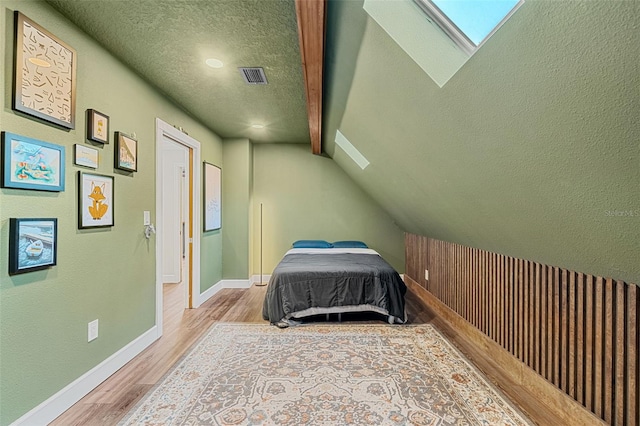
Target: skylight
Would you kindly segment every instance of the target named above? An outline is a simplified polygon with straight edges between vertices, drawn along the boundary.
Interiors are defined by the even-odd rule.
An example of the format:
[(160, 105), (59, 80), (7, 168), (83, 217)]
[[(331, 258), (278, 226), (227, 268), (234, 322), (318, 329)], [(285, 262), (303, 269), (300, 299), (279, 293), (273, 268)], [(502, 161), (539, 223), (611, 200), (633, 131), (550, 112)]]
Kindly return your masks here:
[(471, 54), (503, 24), (525, 0), (414, 0), (437, 25), (464, 51)]

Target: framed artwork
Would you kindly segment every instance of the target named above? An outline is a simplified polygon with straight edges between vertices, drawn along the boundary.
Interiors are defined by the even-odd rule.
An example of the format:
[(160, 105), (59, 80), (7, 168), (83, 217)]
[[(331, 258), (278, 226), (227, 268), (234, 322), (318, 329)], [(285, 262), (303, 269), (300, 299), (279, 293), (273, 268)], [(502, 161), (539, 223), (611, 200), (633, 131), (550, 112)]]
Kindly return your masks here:
[(75, 129), (76, 66), (77, 62), (77, 54), (75, 50), (21, 13), (16, 10), (15, 15), (15, 48), (13, 98), (13, 109), (68, 129)]
[(98, 159), (99, 159), (98, 150), (94, 148), (83, 145), (75, 144), (74, 147), (74, 164), (81, 166), (89, 167), (97, 170), (99, 164)]
[(65, 190), (65, 147), (2, 131), (2, 187), (9, 188), (37, 190), (60, 192)]
[(203, 174), (204, 178), (204, 200), (203, 204), (204, 208), (204, 231), (216, 230), (221, 228), (221, 169), (215, 165), (205, 162)]
[(79, 229), (114, 226), (114, 180), (113, 176), (109, 176), (86, 172), (78, 171), (78, 178), (79, 185), (78, 196), (78, 225)]
[(109, 117), (106, 115), (92, 109), (87, 109), (87, 140), (105, 144), (109, 144)]
[(10, 218), (9, 227), (9, 274), (12, 275), (43, 269), (56, 265), (57, 253), (57, 219), (53, 218)]
[(115, 167), (122, 170), (136, 172), (137, 170), (137, 140), (121, 132), (115, 132)]

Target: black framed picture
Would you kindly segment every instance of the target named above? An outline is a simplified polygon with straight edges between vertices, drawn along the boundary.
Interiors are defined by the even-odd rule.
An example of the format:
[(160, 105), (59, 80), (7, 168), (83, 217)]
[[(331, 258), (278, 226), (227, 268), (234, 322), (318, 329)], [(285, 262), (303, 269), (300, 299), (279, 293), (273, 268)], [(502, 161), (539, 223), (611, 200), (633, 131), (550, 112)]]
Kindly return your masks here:
[(9, 229), (9, 274), (14, 275), (44, 269), (56, 265), (57, 257), (57, 219), (53, 218), (10, 218)]
[(81, 229), (114, 226), (114, 177), (93, 173), (78, 171), (78, 182), (79, 186), (78, 195), (78, 227)]
[(105, 144), (109, 144), (109, 118), (108, 116), (93, 109), (87, 109), (87, 139), (91, 141)]
[(114, 156), (116, 168), (127, 171), (136, 172), (137, 170), (137, 140), (121, 132), (115, 132), (115, 151)]

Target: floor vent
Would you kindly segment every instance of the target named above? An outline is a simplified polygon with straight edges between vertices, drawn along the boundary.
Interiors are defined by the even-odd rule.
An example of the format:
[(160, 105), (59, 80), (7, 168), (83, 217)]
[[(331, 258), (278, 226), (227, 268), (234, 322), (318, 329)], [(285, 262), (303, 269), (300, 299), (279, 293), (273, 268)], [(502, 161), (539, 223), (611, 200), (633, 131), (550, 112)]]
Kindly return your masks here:
[(268, 84), (263, 68), (259, 67), (240, 67), (239, 70), (246, 84)]

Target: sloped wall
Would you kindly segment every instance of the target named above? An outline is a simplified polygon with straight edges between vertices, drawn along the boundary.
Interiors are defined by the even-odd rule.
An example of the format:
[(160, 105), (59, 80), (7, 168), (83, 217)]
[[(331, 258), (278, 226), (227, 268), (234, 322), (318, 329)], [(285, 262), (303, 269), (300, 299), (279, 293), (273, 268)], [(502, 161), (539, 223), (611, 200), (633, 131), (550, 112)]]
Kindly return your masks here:
[[(326, 116), (323, 144), (327, 153), (408, 232), (591, 274), (640, 283), (640, 124), (640, 32), (636, 26), (640, 18), (639, 2), (547, 1), (527, 0), (517, 13), (482, 47), (443, 88), (439, 88), (361, 8), (362, 2), (328, 1)], [(362, 172), (333, 142), (338, 128), (372, 164)]]

